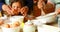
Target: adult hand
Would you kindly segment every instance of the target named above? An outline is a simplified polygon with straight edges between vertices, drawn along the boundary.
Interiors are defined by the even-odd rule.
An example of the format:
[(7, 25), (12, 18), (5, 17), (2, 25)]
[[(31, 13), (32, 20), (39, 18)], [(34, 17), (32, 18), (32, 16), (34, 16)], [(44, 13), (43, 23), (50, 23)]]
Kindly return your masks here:
[(13, 9), (8, 11), (7, 10), (8, 15), (18, 15), (19, 12), (17, 10)]
[(10, 10), (12, 10), (10, 6), (9, 8), (9, 6), (4, 4), (3, 6), (2, 4), (2, 10), (6, 12), (7, 15), (11, 15), (12, 13), (12, 11)]
[(8, 10), (7, 12), (6, 10), (7, 15), (12, 15), (13, 14), (12, 10)]

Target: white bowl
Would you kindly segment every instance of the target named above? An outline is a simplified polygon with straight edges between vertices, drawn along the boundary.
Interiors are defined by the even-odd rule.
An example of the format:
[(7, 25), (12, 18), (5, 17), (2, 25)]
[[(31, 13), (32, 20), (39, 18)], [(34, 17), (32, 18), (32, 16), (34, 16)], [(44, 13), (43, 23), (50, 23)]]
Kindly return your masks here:
[(20, 23), (23, 22), (24, 18), (24, 16), (14, 16), (10, 17), (10, 20), (12, 23), (16, 21), (19, 21)]
[(38, 32), (59, 32), (60, 31), (58, 27), (51, 26), (47, 25), (44, 25), (40, 27), (39, 25), (37, 28)]
[(56, 21), (56, 16), (58, 16), (54, 13), (49, 13), (51, 14), (48, 14), (44, 16), (40, 16), (36, 18), (38, 20), (42, 22), (43, 23), (48, 23)]
[(20, 27), (10, 28), (8, 28), (2, 27), (2, 31), (5, 32), (20, 32)]
[[(20, 32), (20, 26), (15, 27), (11, 27), (9, 28), (3, 26), (5, 25), (2, 25), (1, 28), (2, 28), (2, 32)], [(13, 24), (11, 23), (6, 23), (9, 24)]]

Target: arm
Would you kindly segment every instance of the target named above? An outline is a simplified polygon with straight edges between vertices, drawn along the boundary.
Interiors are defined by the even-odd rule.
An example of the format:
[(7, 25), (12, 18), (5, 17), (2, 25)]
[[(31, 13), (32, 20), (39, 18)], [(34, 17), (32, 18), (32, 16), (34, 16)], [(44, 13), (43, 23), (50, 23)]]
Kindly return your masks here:
[(43, 6), (43, 2), (45, 2), (43, 0), (39, 0), (37, 5), (40, 10)]

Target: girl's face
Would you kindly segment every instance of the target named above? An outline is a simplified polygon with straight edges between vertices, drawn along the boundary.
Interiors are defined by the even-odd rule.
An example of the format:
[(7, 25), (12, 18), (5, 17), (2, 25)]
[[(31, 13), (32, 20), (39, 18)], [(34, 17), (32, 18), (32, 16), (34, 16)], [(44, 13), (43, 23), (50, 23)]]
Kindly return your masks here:
[(17, 2), (15, 2), (12, 4), (12, 8), (15, 10), (17, 10), (21, 8), (21, 3)]

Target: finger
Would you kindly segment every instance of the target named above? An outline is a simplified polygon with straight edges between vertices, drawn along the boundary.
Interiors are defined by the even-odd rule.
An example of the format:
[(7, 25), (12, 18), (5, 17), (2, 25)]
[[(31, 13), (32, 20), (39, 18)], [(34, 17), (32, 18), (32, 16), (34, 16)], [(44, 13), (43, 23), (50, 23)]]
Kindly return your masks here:
[(6, 12), (9, 14), (11, 14), (11, 12), (9, 11)]

